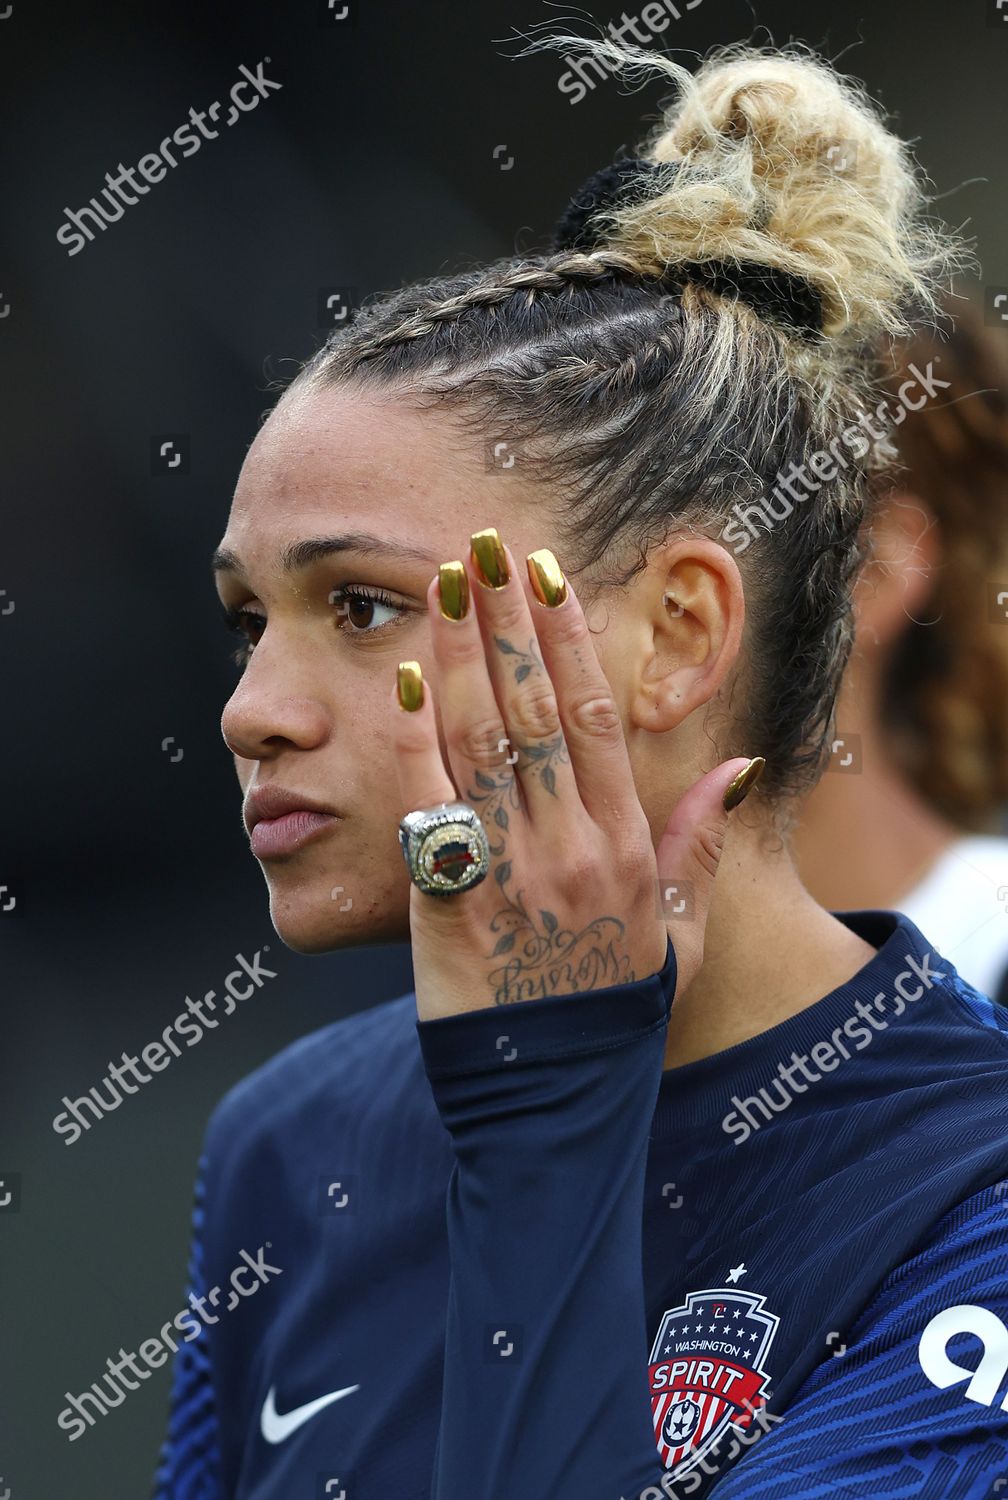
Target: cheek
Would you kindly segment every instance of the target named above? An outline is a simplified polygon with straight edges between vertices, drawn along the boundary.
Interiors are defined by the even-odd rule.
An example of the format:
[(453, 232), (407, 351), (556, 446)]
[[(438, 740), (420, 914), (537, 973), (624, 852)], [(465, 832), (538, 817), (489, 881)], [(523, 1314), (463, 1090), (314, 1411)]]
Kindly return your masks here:
[(242, 792), (246, 792), (253, 779), (257, 762), (237, 755), (232, 755), (239, 784)]

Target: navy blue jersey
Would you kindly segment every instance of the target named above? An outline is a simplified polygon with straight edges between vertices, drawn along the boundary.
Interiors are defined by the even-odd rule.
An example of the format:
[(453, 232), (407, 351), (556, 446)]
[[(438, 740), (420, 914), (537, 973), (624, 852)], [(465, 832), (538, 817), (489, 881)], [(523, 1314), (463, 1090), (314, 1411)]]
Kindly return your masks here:
[[(167, 1500), (633, 1500), (715, 1494), (719, 1500), (995, 1499), (1008, 1479), (1008, 1014), (965, 982), (905, 915), (865, 910), (836, 915), (879, 951), (851, 980), (787, 1021), (715, 1056), (663, 1072), (664, 1038), (676, 980), (672, 943), (660, 973), (630, 984), (417, 1023), (412, 993), (303, 1038), (233, 1089), (211, 1116), (198, 1178), (190, 1274), (191, 1304), (208, 1315), (176, 1354), (170, 1418), (155, 1491)], [(238, 1263), (260, 1266), (253, 1296), (220, 1297)]]

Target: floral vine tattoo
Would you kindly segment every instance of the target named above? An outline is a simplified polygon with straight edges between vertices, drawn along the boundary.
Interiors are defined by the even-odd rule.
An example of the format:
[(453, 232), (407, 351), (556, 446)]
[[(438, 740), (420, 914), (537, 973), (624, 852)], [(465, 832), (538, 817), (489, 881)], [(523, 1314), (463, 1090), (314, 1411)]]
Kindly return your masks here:
[(528, 651), (522, 651), (505, 638), (494, 635), (494, 642), (503, 653), (517, 656), (520, 660), (515, 669), (515, 681), (520, 684), (534, 668), (541, 672), (545, 671), (536, 649), (535, 636), (530, 641)]

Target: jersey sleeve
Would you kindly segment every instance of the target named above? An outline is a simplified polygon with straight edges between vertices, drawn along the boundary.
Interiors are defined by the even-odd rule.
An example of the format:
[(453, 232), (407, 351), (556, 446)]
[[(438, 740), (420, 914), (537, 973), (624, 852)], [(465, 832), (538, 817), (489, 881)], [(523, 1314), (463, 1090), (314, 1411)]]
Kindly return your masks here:
[(758, 1439), (725, 1479), (711, 1488), (717, 1500), (880, 1500), (993, 1500), (1008, 1495), (1008, 1181), (983, 1190), (944, 1217), (918, 1254), (891, 1273), (858, 1320), (842, 1350), (827, 1358), (798, 1390), (780, 1423)]
[[(209, 1327), (203, 1323), (198, 1337), (179, 1344), (174, 1357), (167, 1429), (161, 1450), (152, 1492), (152, 1500), (225, 1500), (219, 1457), (217, 1421), (208, 1341)], [(202, 1236), (205, 1211), (205, 1158), (200, 1160), (195, 1183), (186, 1295), (206, 1296), (207, 1291), (203, 1261)]]
[(662, 971), (641, 981), (416, 1023), (425, 1067), (456, 1157), (446, 1197), (451, 1276), (446, 1323), (443, 1397), (431, 1500), (634, 1500), (663, 1474), (651, 1424), (642, 1262), (643, 1190), (649, 1133), (662, 1070), (666, 1029), (677, 974), (671, 942)]

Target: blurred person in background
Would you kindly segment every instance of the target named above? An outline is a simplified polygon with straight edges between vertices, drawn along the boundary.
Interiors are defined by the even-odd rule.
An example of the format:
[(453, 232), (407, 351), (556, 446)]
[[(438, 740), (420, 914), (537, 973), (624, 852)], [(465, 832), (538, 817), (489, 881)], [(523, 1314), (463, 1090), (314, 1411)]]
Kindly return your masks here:
[(793, 842), (803, 880), (817, 900), (829, 909), (898, 908), (929, 933), (966, 980), (1005, 1005), (1008, 998), (1008, 526), (1008, 356), (967, 299), (949, 298), (945, 304), (951, 326), (896, 345), (886, 386), (893, 391), (929, 363), (948, 387), (891, 429), (902, 466), (896, 487), (871, 525), (872, 553), (855, 588), (856, 643), (839, 695), (832, 765), (809, 795)]

